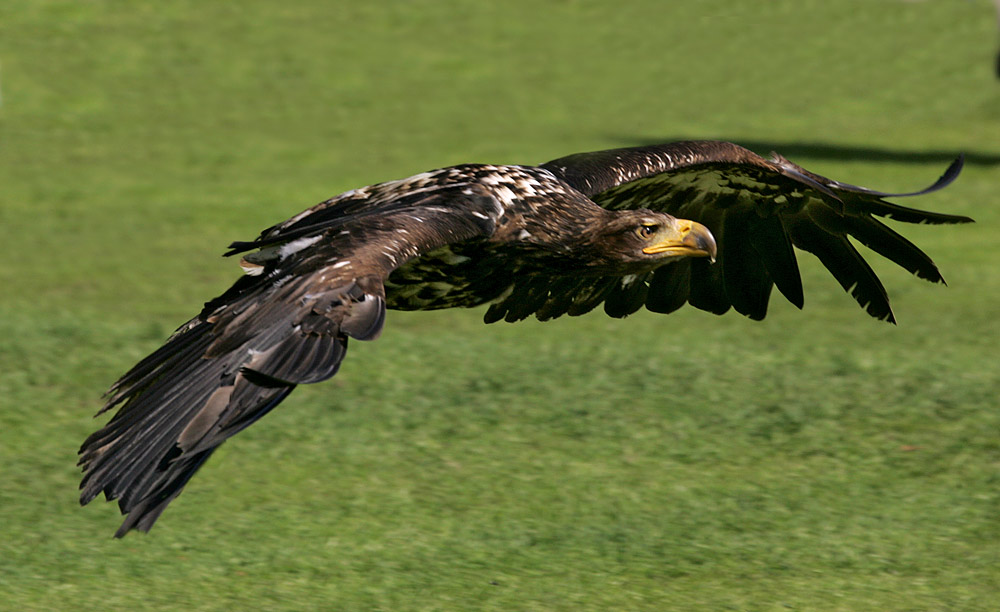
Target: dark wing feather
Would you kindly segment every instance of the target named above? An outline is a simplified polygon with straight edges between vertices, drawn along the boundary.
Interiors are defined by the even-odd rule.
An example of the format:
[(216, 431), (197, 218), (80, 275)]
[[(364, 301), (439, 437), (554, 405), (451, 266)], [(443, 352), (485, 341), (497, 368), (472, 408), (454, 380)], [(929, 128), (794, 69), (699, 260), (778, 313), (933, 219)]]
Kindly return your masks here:
[[(760, 218), (754, 211), (744, 207), (735, 206), (729, 209), (723, 220), (722, 238), (719, 260), (723, 262), (723, 293), (736, 311), (755, 320), (764, 319), (773, 283), (764, 260), (760, 255), (753, 241), (756, 226)], [(755, 256), (744, 256), (751, 252)]]
[(596, 279), (572, 276), (556, 278), (550, 286), (548, 298), (541, 308), (535, 313), (538, 319), (543, 321), (553, 319), (568, 313), (575, 303), (566, 296), (580, 295), (586, 287), (590, 287)]
[(831, 232), (801, 216), (797, 216), (788, 226), (793, 243), (800, 248), (814, 254), (840, 283), (870, 315), (878, 319), (895, 322), (886, 291), (877, 276), (860, 254), (843, 234)]
[[(688, 302), (695, 307), (719, 315), (724, 314), (731, 308), (732, 304), (725, 292), (723, 273), (725, 266), (724, 262), (718, 260), (717, 265), (712, 264), (707, 260), (697, 260), (691, 262), (690, 293), (688, 297)], [(721, 198), (722, 206), (706, 209), (704, 224), (712, 229), (719, 245), (724, 245), (726, 207), (732, 204), (733, 197)], [(688, 188), (689, 193), (688, 197), (690, 202), (694, 202), (700, 198), (700, 193)], [(718, 253), (724, 258), (726, 251), (722, 250)]]
[(963, 160), (961, 155), (932, 186), (912, 193), (886, 193), (827, 179), (792, 163), (776, 154), (769, 161), (731, 142), (693, 141), (656, 146), (629, 148), (571, 155), (541, 166), (608, 209), (650, 209), (701, 222), (715, 234), (720, 250), (715, 266), (701, 260), (690, 262), (690, 274), (675, 264), (653, 272), (645, 306), (656, 312), (671, 311), (686, 301), (699, 308), (720, 314), (732, 307), (755, 320), (764, 317), (773, 285), (798, 308), (803, 306), (802, 284), (792, 245), (815, 254), (849, 293), (874, 317), (893, 321), (886, 293), (877, 277), (849, 240), (850, 236), (921, 278), (937, 282), (943, 280), (932, 260), (914, 245), (873, 217), (879, 216), (910, 223), (970, 223), (969, 217), (930, 212), (901, 206), (882, 199), (926, 194), (947, 186), (959, 175)]
[[(641, 301), (636, 308), (624, 305), (628, 291), (622, 287), (622, 278), (610, 276), (604, 277), (552, 277), (539, 273), (523, 273), (515, 276), (509, 290), (490, 305), (484, 317), (484, 322), (489, 323), (500, 321), (514, 322), (522, 320), (534, 314), (539, 320), (545, 321), (565, 315), (578, 316), (589, 313), (613, 294), (611, 310), (607, 312), (613, 316), (626, 316), (643, 305)], [(635, 282), (644, 286), (644, 279), (640, 278)], [(640, 287), (635, 290), (645, 291)]]
[(754, 221), (754, 227), (750, 237), (754, 252), (761, 260), (770, 278), (785, 297), (798, 308), (802, 308), (804, 304), (803, 287), (792, 243), (779, 215), (767, 217), (751, 217)]
[(647, 297), (645, 305), (650, 311), (663, 314), (668, 314), (677, 310), (684, 305), (690, 292), (691, 268), (692, 259), (684, 259), (669, 263), (655, 270), (651, 275)]
[[(305, 235), (296, 230), (281, 235), (287, 246), (255, 253), (258, 274), (242, 277), (225, 294), (207, 303), (201, 314), (180, 328), (164, 345), (125, 374), (111, 389), (102, 412), (117, 407), (115, 417), (86, 440), (79, 451), (84, 473), (80, 503), (87, 503), (103, 492), (108, 500), (117, 499), (126, 519), (116, 534), (119, 538), (133, 528), (147, 531), (195, 472), (223, 441), (255, 422), (279, 404), (299, 384), (319, 382), (334, 375), (345, 355), (349, 337), (369, 341), (379, 336), (385, 317), (384, 279), (398, 265), (440, 245), (474, 239), (492, 233), (498, 208), (491, 195), (475, 185), (445, 185), (435, 190), (428, 187), (415, 199), (406, 188), (400, 194), (406, 206), (384, 194), (383, 212), (368, 208), (361, 214), (325, 218), (326, 225)], [(317, 238), (300, 244), (286, 242), (308, 236)]]
[(549, 296), (549, 286), (551, 282), (549, 278), (541, 275), (525, 275), (515, 282), (509, 298), (504, 301), (507, 308), (502, 318), (508, 322), (516, 322), (526, 318), (544, 306)]
[(612, 285), (604, 300), (604, 310), (610, 317), (623, 318), (639, 310), (645, 303), (648, 293), (648, 286), (645, 275), (641, 277), (625, 277), (620, 279)]

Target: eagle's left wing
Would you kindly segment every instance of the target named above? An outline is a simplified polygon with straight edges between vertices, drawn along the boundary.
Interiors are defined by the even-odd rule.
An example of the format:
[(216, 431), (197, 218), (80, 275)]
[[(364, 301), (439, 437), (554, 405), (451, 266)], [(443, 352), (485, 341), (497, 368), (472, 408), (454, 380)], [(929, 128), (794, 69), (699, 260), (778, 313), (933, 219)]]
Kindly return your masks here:
[(929, 212), (892, 204), (882, 198), (920, 195), (943, 188), (956, 178), (963, 164), (960, 156), (931, 187), (912, 193), (890, 194), (831, 180), (808, 171), (775, 154), (770, 161), (730, 142), (693, 141), (578, 154), (554, 160), (540, 166), (608, 209), (649, 209), (704, 223), (714, 234), (719, 246), (717, 263), (691, 258), (668, 264), (639, 279), (607, 279), (606, 287), (595, 289), (618, 300), (609, 314), (624, 316), (645, 305), (650, 310), (669, 313), (686, 303), (721, 315), (731, 307), (755, 320), (765, 317), (770, 291), (775, 284), (790, 302), (802, 308), (803, 292), (793, 246), (813, 253), (869, 314), (879, 319), (894, 321), (888, 297), (878, 277), (848, 239), (852, 238), (920, 277), (936, 283), (943, 280), (934, 262), (916, 246), (874, 217), (878, 216), (911, 223), (963, 223), (973, 221), (967, 217)]

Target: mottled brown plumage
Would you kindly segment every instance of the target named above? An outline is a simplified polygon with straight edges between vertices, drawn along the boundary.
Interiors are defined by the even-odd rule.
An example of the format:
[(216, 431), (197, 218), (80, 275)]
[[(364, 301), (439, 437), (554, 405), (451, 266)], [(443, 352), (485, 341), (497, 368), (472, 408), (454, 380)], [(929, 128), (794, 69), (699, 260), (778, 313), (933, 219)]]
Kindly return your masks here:
[[(337, 196), (262, 232), (255, 241), (234, 243), (228, 255), (249, 252), (241, 262), (247, 273), (111, 387), (103, 411), (119, 407), (111, 422), (84, 441), (79, 458), (84, 470), (81, 503), (87, 503), (102, 492), (128, 515), (116, 535), (148, 529), (217, 446), (270, 411), (298, 384), (318, 382), (336, 374), (350, 339), (372, 340), (380, 336), (387, 309), (419, 310), (488, 304), (486, 322), (585, 314), (602, 303), (609, 316), (624, 317), (644, 306), (653, 312), (671, 312), (686, 303), (719, 314), (731, 308), (752, 318), (763, 318), (773, 285), (799, 308), (804, 300), (793, 246), (814, 253), (871, 316), (893, 321), (886, 291), (848, 239), (849, 235), (923, 279), (942, 281), (936, 266), (923, 252), (873, 217), (880, 216), (913, 223), (962, 223), (970, 219), (901, 207), (881, 199), (891, 195), (833, 181), (807, 171), (776, 155), (768, 161), (734, 144), (703, 141), (573, 155), (538, 166), (461, 165), (359, 189)], [(939, 189), (958, 176), (960, 159), (933, 185), (915, 195)]]

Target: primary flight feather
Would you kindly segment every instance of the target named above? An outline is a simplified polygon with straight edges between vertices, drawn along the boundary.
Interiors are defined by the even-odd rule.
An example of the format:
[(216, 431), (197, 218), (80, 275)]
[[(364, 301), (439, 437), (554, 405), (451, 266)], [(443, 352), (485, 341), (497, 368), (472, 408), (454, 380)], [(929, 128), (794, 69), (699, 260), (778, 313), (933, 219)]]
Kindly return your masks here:
[(834, 181), (812, 173), (775, 154), (770, 161), (730, 142), (694, 141), (572, 155), (536, 167), (471, 164), (441, 169), (340, 194), (262, 232), (255, 241), (233, 243), (227, 255), (242, 253), (246, 274), (113, 385), (101, 413), (117, 406), (115, 417), (86, 440), (80, 450), (82, 504), (102, 493), (127, 515), (116, 536), (134, 529), (147, 531), (205, 460), (224, 441), (275, 408), (298, 384), (319, 382), (336, 374), (350, 339), (373, 340), (381, 333), (387, 309), (420, 310), (487, 305), (486, 322), (582, 315), (603, 303), (607, 315), (623, 318), (642, 307), (665, 314), (687, 304), (721, 315), (731, 308), (754, 319), (764, 318), (773, 286), (799, 308), (804, 296), (793, 246), (814, 254), (872, 317), (894, 322), (886, 291), (849, 236), (925, 280), (943, 281), (928, 255), (875, 217), (913, 223), (965, 223), (972, 219), (903, 207), (882, 198), (930, 193), (949, 184), (959, 174), (963, 160), (957, 159), (934, 185), (915, 193), (889, 194)]

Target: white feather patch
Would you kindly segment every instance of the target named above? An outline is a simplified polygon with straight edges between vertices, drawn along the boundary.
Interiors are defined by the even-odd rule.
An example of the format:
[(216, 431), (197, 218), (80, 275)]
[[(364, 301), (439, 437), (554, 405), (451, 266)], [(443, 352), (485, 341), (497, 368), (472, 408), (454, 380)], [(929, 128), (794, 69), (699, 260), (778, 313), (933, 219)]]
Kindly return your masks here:
[(316, 236), (306, 237), (295, 240), (281, 246), (279, 250), (279, 258), (284, 258), (290, 255), (306, 248), (318, 242), (322, 238), (322, 234)]

